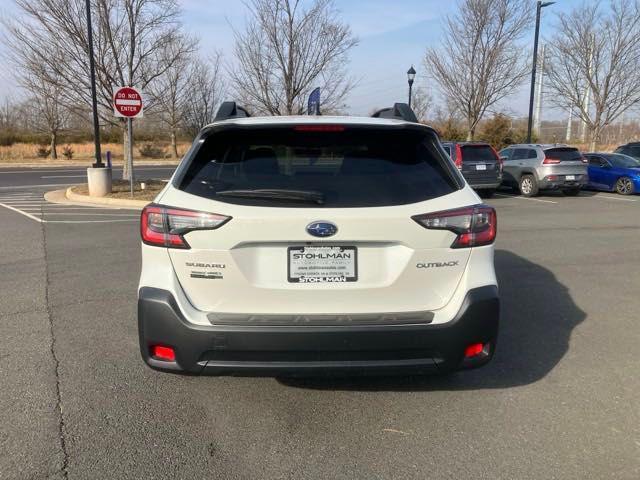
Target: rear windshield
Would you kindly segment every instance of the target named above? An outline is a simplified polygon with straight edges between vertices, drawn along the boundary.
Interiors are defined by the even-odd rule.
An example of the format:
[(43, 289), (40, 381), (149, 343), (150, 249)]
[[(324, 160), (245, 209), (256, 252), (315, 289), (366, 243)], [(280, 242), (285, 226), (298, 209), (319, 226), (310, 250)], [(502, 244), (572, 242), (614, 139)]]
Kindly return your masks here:
[(574, 148), (564, 148), (554, 148), (548, 149), (544, 151), (546, 158), (553, 159), (563, 161), (582, 161), (582, 156), (578, 149)]
[(466, 146), (462, 146), (462, 156), (463, 162), (468, 161), (481, 161), (494, 162), (497, 160), (494, 152), (490, 146), (474, 145), (468, 145)]
[(195, 155), (177, 187), (186, 192), (226, 203), (261, 206), (310, 207), (359, 207), (410, 204), (445, 195), (459, 188), (448, 160), (443, 157), (437, 143), (436, 136), (427, 130), (401, 130), (346, 127), (336, 127), (337, 131), (299, 131), (298, 127), (288, 126), (268, 129), (232, 129), (215, 132), (208, 136)]

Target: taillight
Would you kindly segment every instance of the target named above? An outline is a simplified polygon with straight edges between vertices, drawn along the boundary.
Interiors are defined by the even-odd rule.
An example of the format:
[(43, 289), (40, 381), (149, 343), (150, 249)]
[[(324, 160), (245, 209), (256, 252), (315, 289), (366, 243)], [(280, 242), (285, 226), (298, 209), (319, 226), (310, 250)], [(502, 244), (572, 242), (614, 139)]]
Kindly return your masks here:
[(543, 164), (547, 165), (552, 164), (558, 164), (562, 162), (560, 161), (562, 160), (545, 157), (544, 156)]
[(140, 223), (142, 241), (147, 245), (186, 249), (190, 248), (183, 235), (194, 230), (210, 230), (218, 228), (231, 219), (231, 217), (217, 214), (172, 208), (159, 205), (150, 204), (143, 209)]
[(456, 167), (460, 170), (462, 169), (462, 149), (460, 145), (456, 143), (456, 154), (455, 163)]
[(494, 208), (486, 205), (477, 205), (469, 207), (414, 216), (411, 218), (427, 229), (448, 230), (458, 235), (450, 247), (452, 248), (466, 248), (487, 245), (493, 243), (496, 237), (497, 231), (497, 216)]
[(494, 154), (497, 160), (498, 165), (499, 167), (499, 171), (502, 172), (503, 170), (503, 160), (495, 149), (493, 146), (490, 147)]
[(582, 163), (586, 163), (584, 164), (588, 163), (588, 159), (584, 156), (581, 155), (581, 159)]

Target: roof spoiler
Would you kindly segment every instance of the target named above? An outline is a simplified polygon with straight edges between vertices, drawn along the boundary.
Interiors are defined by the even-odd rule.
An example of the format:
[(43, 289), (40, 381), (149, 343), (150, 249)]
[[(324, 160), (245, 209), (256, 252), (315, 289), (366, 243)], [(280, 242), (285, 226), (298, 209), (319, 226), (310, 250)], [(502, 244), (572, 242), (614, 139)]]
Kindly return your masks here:
[(413, 110), (405, 103), (395, 103), (393, 107), (388, 107), (377, 111), (371, 116), (376, 118), (397, 119), (406, 121), (411, 122), (418, 123), (418, 120)]
[(218, 110), (214, 119), (214, 122), (221, 121), (234, 118), (245, 118), (251, 116), (246, 109), (242, 107), (237, 105), (235, 101), (226, 101), (221, 104)]

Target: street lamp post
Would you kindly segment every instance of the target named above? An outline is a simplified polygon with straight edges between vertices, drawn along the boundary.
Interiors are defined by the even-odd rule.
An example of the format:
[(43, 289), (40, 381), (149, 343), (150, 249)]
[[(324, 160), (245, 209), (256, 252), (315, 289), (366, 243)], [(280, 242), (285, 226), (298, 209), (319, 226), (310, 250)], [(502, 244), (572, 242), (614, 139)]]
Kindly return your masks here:
[(527, 138), (527, 143), (531, 143), (533, 107), (534, 105), (535, 83), (536, 76), (537, 56), (538, 44), (540, 23), (541, 9), (557, 2), (543, 2), (539, 0), (537, 2), (536, 14), (535, 35), (534, 40), (533, 61), (531, 79), (531, 83), (529, 107), (528, 121)]
[(91, 15), (90, 0), (86, 0), (86, 11), (88, 35), (88, 44), (90, 68), (91, 88), (93, 119), (95, 150), (95, 158), (96, 162), (92, 166), (98, 168), (103, 167), (101, 156), (100, 137), (99, 124), (97, 106), (96, 80), (95, 75), (95, 67), (93, 45), (93, 41)]
[(413, 64), (407, 72), (407, 76), (409, 88), (408, 101), (408, 106), (411, 107), (412, 101), (412, 85), (413, 85), (416, 73), (415, 68), (414, 70)]

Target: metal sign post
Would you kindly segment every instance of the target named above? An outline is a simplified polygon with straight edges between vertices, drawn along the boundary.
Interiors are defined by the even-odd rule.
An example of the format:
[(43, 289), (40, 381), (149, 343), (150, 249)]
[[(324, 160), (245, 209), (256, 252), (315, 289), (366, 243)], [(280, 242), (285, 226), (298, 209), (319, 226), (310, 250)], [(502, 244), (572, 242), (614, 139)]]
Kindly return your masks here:
[(134, 181), (135, 181), (134, 177), (133, 162), (133, 131), (132, 126), (133, 124), (131, 116), (127, 119), (128, 137), (128, 157), (129, 167), (130, 185), (130, 189), (131, 197), (133, 197), (134, 185)]
[(133, 128), (132, 119), (142, 117), (143, 115), (143, 98), (141, 93), (133, 87), (119, 87), (114, 92), (113, 98), (114, 116), (127, 118), (127, 124), (128, 140), (127, 144), (128, 162), (130, 181), (130, 188), (131, 196), (133, 196), (134, 185), (133, 156)]

